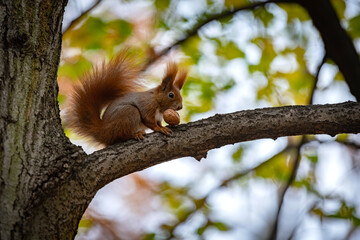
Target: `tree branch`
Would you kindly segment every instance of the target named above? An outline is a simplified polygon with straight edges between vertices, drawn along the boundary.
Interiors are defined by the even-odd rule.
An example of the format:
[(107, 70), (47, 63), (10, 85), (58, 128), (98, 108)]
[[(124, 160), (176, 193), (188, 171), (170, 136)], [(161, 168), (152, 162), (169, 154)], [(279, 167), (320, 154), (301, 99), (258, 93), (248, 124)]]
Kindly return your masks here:
[(210, 16), (204, 20), (198, 23), (191, 29), (186, 33), (185, 33), (183, 37), (179, 39), (171, 45), (167, 47), (160, 52), (156, 54), (149, 59), (144, 65), (144, 69), (148, 68), (148, 67), (161, 57), (166, 55), (170, 50), (186, 41), (193, 36), (197, 35), (198, 31), (206, 25), (211, 22), (217, 20), (223, 19), (230, 16), (235, 14), (240, 11), (249, 10), (253, 10), (258, 7), (263, 6), (270, 3), (285, 2), (289, 1), (287, 0), (269, 0), (267, 1), (257, 2), (250, 4), (246, 6), (237, 7), (227, 11), (222, 12), (218, 14), (215, 14)]
[(80, 14), (79, 16), (72, 20), (70, 24), (63, 30), (63, 35), (77, 25), (83, 18), (83, 17), (87, 16), (87, 14), (99, 5), (102, 1), (103, 0), (96, 0), (93, 5), (92, 5), (87, 9)]
[(329, 1), (330, 0), (319, 0), (315, 1), (309, 0), (270, 0), (262, 2), (258, 2), (245, 6), (240, 7), (211, 16), (196, 25), (181, 38), (151, 58), (144, 65), (144, 70), (159, 58), (167, 54), (170, 50), (184, 42), (191, 37), (197, 34), (200, 29), (212, 21), (222, 19), (243, 10), (251, 10), (269, 3), (288, 3), (292, 2), (297, 3), (305, 8), (308, 12), (315, 26), (318, 30), (324, 43), (326, 52), (326, 56), (334, 60), (343, 74), (351, 92), (359, 102), (360, 96), (360, 60), (351, 39), (342, 27), (334, 9)]
[(342, 27), (334, 9), (329, 0), (318, 0), (314, 1), (310, 0), (293, 0), (302, 6), (307, 10), (322, 38), (325, 46), (327, 56), (335, 62), (344, 76), (346, 81), (349, 86), (351, 92), (359, 102), (360, 99), (360, 62), (359, 57), (353, 44), (351, 39)]
[(301, 156), (301, 148), (305, 142), (305, 136), (302, 136), (301, 141), (297, 147), (296, 148), (296, 154), (293, 161), (293, 164), (290, 177), (289, 178), (285, 185), (280, 189), (279, 202), (277, 211), (275, 217), (274, 225), (270, 234), (269, 239), (270, 240), (276, 240), (278, 235), (278, 229), (280, 218), (280, 214), (283, 208), (283, 206), (285, 195), (289, 188), (293, 182), (295, 180), (298, 168), (300, 164)]
[(72, 154), (73, 163), (65, 164), (55, 181), (43, 184), (40, 193), (47, 194), (44, 198), (30, 206), (35, 215), (30, 218), (36, 222), (46, 217), (45, 213), (54, 218), (62, 212), (62, 229), (71, 229), (78, 224), (80, 217), (71, 215), (75, 212), (83, 212), (99, 189), (113, 180), (137, 171), (174, 159), (187, 156), (192, 156), (199, 160), (207, 155), (208, 151), (222, 146), (239, 142), (265, 138), (276, 138), (284, 136), (312, 134), (327, 134), (334, 135), (340, 133), (360, 133), (360, 103), (347, 102), (338, 104), (299, 106), (291, 106), (250, 110), (215, 116), (205, 119), (173, 127), (173, 135), (168, 137), (158, 133), (149, 134), (146, 139), (140, 142), (133, 140), (111, 146), (87, 156), (81, 151)]
[(199, 160), (205, 157), (209, 150), (230, 144), (264, 138), (276, 138), (286, 136), (312, 134), (329, 134), (333, 136), (339, 133), (360, 133), (360, 104), (352, 102), (345, 103), (307, 106), (291, 106), (250, 110), (215, 116), (205, 119), (174, 127), (172, 137), (167, 137), (157, 133), (149, 134), (144, 141), (140, 142), (133, 140), (120, 144), (114, 145), (89, 155), (86, 161), (78, 174), (87, 178), (93, 178), (86, 181), (96, 182), (95, 191), (112, 180), (137, 171), (180, 157), (191, 156)]

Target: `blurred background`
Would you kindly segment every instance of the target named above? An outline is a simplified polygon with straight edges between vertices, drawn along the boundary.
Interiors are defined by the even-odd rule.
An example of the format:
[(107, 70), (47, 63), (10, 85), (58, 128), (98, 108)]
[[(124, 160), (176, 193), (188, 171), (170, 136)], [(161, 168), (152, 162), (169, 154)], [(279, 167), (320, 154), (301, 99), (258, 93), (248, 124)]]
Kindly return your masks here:
[[(321, 38), (305, 10), (296, 4), (269, 4), (248, 10), (238, 10), (243, 7), (253, 5), (256, 1), (246, 0), (69, 0), (64, 19), (62, 55), (58, 74), (59, 92), (59, 102), (62, 113), (66, 110), (66, 98), (79, 77), (104, 60), (108, 59), (122, 49), (128, 48), (144, 66), (144, 76), (150, 88), (159, 83), (168, 60), (173, 60), (189, 70), (189, 77), (183, 89), (184, 109), (180, 111), (182, 124), (221, 113), (229, 113), (240, 110), (298, 104), (322, 104), (355, 100), (337, 67), (334, 63), (324, 58), (324, 48)], [(99, 191), (86, 211), (79, 225), (77, 240), (105, 239), (268, 239), (276, 235), (278, 239), (360, 239), (360, 134), (352, 135), (341, 134), (333, 137), (327, 135), (286, 137), (239, 143), (212, 150), (199, 162), (192, 158), (177, 159), (122, 178), (112, 182)], [(360, 53), (360, 2), (356, 0), (331, 0), (344, 28), (353, 40), (356, 50)], [(97, 150), (64, 126), (65, 132), (74, 143), (82, 146), (87, 153)]]

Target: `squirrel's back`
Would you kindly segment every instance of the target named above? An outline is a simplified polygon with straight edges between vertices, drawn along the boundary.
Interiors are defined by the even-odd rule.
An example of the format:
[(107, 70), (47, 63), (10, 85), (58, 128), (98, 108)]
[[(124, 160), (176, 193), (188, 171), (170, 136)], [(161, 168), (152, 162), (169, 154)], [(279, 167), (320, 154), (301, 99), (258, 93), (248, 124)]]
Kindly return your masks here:
[(107, 63), (103, 63), (101, 66), (93, 68), (91, 72), (80, 78), (80, 84), (76, 85), (69, 100), (69, 107), (65, 115), (66, 123), (78, 134), (85, 137), (89, 137), (100, 143), (106, 143), (105, 137), (102, 133), (103, 126), (102, 125), (101, 115), (102, 111), (106, 106), (117, 98), (127, 93), (139, 91), (142, 87), (141, 81), (138, 78), (140, 71), (140, 69), (128, 55), (127, 51), (122, 51), (113, 58)]

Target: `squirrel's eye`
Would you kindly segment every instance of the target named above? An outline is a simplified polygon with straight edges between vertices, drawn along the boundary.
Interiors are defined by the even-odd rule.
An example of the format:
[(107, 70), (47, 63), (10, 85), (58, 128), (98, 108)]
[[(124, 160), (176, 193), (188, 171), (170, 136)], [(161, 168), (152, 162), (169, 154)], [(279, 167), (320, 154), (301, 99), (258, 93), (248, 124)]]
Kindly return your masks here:
[(174, 93), (170, 92), (168, 96), (171, 98), (174, 98)]

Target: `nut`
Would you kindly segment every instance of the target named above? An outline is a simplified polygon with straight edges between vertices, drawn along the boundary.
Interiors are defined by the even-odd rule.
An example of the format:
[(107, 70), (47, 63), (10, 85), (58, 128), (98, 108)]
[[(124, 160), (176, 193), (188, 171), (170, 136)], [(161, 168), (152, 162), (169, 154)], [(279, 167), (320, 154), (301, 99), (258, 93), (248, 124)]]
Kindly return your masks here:
[(164, 111), (163, 115), (164, 121), (170, 125), (178, 125), (180, 122), (180, 117), (178, 113), (174, 110), (170, 109), (168, 109)]

